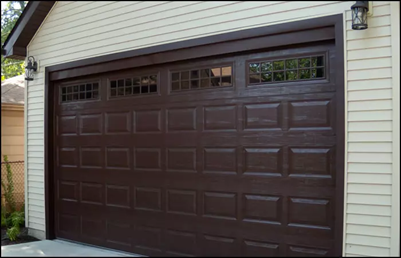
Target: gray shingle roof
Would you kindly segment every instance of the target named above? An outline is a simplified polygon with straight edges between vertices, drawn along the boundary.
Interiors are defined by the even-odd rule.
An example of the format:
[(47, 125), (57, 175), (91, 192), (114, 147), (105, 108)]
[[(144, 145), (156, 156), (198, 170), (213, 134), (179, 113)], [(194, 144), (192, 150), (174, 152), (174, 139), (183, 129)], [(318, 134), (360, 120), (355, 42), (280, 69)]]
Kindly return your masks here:
[(1, 82), (1, 101), (2, 103), (13, 104), (24, 104), (24, 92), (25, 90), (24, 75), (20, 75), (5, 80)]

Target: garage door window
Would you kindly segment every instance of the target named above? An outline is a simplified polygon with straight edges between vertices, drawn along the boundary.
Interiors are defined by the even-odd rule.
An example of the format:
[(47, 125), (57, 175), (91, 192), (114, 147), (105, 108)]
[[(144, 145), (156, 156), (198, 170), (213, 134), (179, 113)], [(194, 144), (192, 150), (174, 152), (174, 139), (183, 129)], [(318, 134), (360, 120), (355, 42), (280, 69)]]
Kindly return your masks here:
[(188, 70), (180, 71), (176, 71), (171, 73), (171, 91), (175, 92), (177, 91), (197, 89), (204, 88), (216, 87), (227, 86), (232, 86), (232, 66), (222, 66), (220, 67), (208, 68)]
[(316, 79), (320, 79), (325, 78), (325, 69), (324, 56), (323, 55), (319, 56), (312, 56), (297, 58), (286, 59), (276, 60), (271, 60), (259, 62), (253, 62), (249, 63), (249, 84), (271, 83), (289, 81), (311, 80)]
[(98, 81), (93, 83), (89, 83), (78, 85), (65, 86), (61, 86), (61, 102), (70, 102), (84, 100), (90, 100), (99, 99), (99, 85)]
[(113, 98), (125, 96), (140, 95), (154, 93), (158, 93), (158, 78), (157, 73), (153, 75), (149, 75), (139, 76), (128, 78), (118, 79), (114, 80), (110, 80), (109, 93), (109, 97)]

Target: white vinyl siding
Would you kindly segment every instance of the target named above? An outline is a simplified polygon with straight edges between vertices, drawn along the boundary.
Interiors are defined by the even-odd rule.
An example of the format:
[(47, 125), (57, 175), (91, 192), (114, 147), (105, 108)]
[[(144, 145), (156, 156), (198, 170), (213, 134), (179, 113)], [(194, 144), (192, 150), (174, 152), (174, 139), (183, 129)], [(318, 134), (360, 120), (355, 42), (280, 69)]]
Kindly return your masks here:
[(38, 230), (45, 230), (44, 207), (44, 128), (44, 68), (48, 66), (136, 49), (234, 31), (335, 14), (346, 13), (344, 26), (345, 44), (346, 72), (347, 130), (346, 135), (347, 145), (345, 178), (346, 182), (345, 211), (344, 256), (385, 256), (390, 254), (390, 247), (392, 167), (392, 116), (392, 58), (390, 16), (390, 1), (373, 1), (373, 17), (368, 17), (369, 29), (362, 31), (352, 31), (350, 7), (354, 2), (332, 1), (281, 1), (261, 2), (216, 1), (202, 2), (198, 1), (178, 2), (153, 1), (107, 2), (57, 2), (28, 47), (28, 53), (40, 61), (40, 70), (27, 88), (27, 103), (28, 117), (27, 122), (28, 214), (28, 227)]
[[(392, 178), (392, 84), (391, 33), (390, 20), (390, 3), (373, 9), (373, 17), (369, 17), (369, 29), (365, 31), (347, 31), (347, 75), (348, 85), (347, 100), (348, 134), (347, 159), (348, 163), (347, 180), (345, 255), (375, 256), (390, 256), (391, 230)], [(347, 20), (350, 20), (350, 11), (347, 11)], [(380, 3), (374, 1), (374, 5)]]

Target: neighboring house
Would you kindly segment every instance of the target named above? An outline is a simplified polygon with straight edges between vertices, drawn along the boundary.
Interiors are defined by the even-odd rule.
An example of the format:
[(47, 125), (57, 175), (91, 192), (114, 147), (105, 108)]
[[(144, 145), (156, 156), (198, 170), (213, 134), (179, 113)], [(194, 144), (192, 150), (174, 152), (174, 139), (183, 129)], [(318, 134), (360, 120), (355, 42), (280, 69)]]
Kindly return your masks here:
[(257, 2), (214, 1), (74, 2), (30, 1), (2, 49), (6, 57), (23, 59), (33, 55), (39, 66), (32, 81), (27, 82), (27, 159), (28, 193), (26, 207), (26, 222), (31, 235), (46, 239), (60, 238), (147, 255), (338, 256), (399, 256), (399, 188), (399, 126), (400, 104), (399, 93), (400, 17), (399, 2), (373, 1), (373, 15), (368, 18), (368, 30), (352, 31), (350, 7), (356, 2), (331, 1)]
[[(24, 98), (25, 84), (24, 75), (19, 75), (21, 76), (12, 77), (1, 82), (1, 161), (4, 162), (3, 155), (7, 155), (9, 161), (11, 161), (10, 166), (13, 172), (14, 189), (15, 199), (18, 205), (22, 204), (24, 201), (24, 148)], [(2, 178), (5, 179), (6, 173), (6, 166), (2, 164)]]

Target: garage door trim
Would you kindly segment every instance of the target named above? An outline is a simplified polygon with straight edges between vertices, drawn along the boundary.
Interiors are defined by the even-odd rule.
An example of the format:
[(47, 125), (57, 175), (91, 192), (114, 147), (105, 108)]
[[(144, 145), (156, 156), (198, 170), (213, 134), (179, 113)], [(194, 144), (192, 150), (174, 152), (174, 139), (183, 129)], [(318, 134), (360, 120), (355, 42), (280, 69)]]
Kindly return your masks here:
[[(337, 147), (338, 153), (336, 162), (337, 172), (336, 182), (337, 188), (336, 216), (335, 237), (337, 255), (341, 255), (343, 247), (343, 221), (344, 199), (344, 167), (345, 127), (344, 114), (345, 110), (344, 93), (344, 67), (343, 14), (329, 16), (245, 30), (216, 35), (147, 48), (81, 60), (45, 68), (45, 195), (46, 239), (55, 239), (54, 194), (55, 178), (52, 174), (54, 166), (55, 154), (54, 144), (55, 140), (55, 130), (53, 87), (55, 81), (69, 78), (106, 72), (104, 62), (116, 62), (122, 64), (118, 69), (123, 69), (160, 63), (167, 57), (168, 62), (203, 57), (201, 56), (192, 56), (187, 53), (192, 52), (200, 53), (204, 57), (210, 54), (206, 52), (197, 50), (206, 47), (210, 49), (212, 44), (215, 49), (227, 48), (229, 53), (247, 50), (253, 50), (258, 48), (254, 43), (270, 37), (277, 43), (270, 45), (263, 45), (263, 48), (277, 46), (280, 41), (283, 45), (304, 43), (311, 40), (316, 41), (326, 40), (335, 37), (336, 61), (334, 65), (336, 69), (337, 98), (337, 115), (336, 119), (337, 127)], [(304, 34), (300, 37), (288, 37), (294, 33), (299, 34), (301, 30)], [(237, 46), (243, 46), (243, 50)], [(245, 46), (245, 42), (250, 43)], [(110, 63), (106, 66), (110, 67)]]

